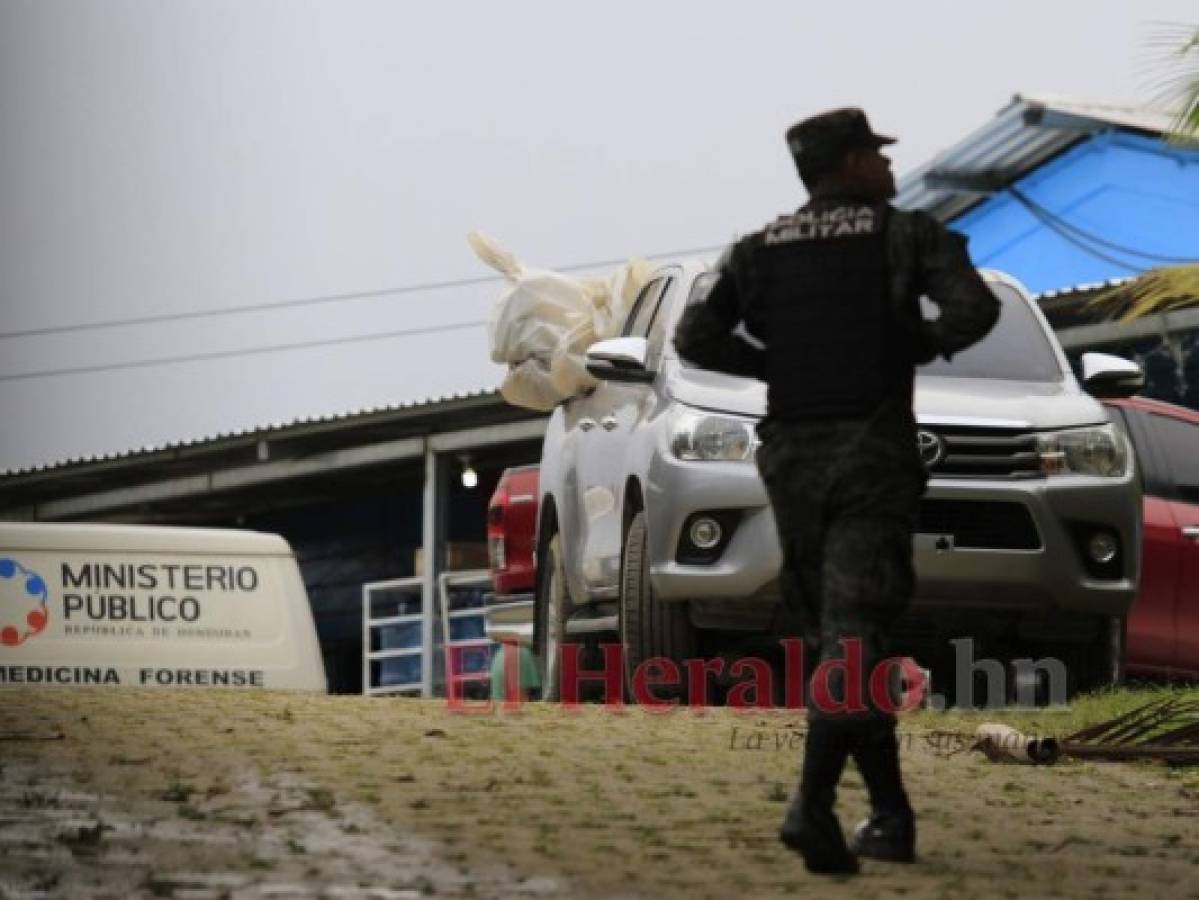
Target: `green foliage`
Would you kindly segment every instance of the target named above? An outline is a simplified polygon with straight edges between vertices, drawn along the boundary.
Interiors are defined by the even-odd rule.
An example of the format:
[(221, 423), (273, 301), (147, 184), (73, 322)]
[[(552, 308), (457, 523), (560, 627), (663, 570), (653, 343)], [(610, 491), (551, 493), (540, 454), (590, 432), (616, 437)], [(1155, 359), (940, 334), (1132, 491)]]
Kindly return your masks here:
[(1154, 65), (1162, 74), (1156, 85), (1157, 91), (1155, 100), (1176, 114), (1173, 126), (1173, 139), (1187, 141), (1199, 136), (1199, 27), (1193, 24), (1174, 24), (1164, 26), (1149, 38), (1149, 45), (1154, 52)]

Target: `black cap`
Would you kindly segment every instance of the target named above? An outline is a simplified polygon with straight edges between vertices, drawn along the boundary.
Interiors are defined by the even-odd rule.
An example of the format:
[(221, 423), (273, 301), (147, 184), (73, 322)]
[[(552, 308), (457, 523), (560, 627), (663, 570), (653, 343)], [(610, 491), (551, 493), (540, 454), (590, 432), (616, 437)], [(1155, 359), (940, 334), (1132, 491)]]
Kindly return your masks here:
[(840, 108), (816, 115), (796, 123), (786, 133), (786, 139), (792, 154), (798, 163), (835, 161), (848, 149), (865, 146), (876, 148), (897, 142), (895, 138), (874, 133), (864, 112), (858, 108)]

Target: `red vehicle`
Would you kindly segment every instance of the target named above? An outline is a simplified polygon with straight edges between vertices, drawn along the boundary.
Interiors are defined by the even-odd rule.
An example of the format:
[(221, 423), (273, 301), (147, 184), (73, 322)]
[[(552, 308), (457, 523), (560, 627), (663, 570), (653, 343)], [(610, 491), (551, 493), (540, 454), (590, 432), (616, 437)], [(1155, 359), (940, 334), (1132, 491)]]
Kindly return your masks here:
[(506, 469), (501, 476), (488, 507), (487, 533), (490, 568), (496, 600), (504, 602), (533, 599), (535, 580), (534, 546), (538, 504), (538, 464)]
[(1123, 424), (1134, 445), (1142, 476), (1144, 532), (1141, 588), (1127, 621), (1126, 669), (1131, 673), (1161, 676), (1199, 678), (1199, 412), (1174, 405), (1136, 397), (1127, 399), (1106, 401), (1114, 421)]

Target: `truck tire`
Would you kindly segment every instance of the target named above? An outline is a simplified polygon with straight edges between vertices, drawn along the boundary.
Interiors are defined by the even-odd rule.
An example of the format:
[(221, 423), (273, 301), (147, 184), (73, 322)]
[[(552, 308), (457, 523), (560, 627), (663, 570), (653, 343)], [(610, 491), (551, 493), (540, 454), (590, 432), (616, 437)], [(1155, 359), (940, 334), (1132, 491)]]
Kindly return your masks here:
[(1071, 686), (1070, 695), (1117, 686), (1123, 682), (1126, 627), (1125, 618), (1099, 618), (1098, 637), (1083, 648), (1077, 667), (1078, 676)]
[(640, 664), (655, 657), (665, 657), (674, 661), (681, 669), (680, 685), (676, 688), (657, 686), (653, 689), (656, 696), (662, 699), (676, 698), (685, 703), (688, 698), (686, 673), (682, 663), (696, 654), (696, 631), (690, 621), (687, 602), (662, 602), (653, 593), (649, 571), (648, 531), (645, 511), (639, 511), (634, 516), (627, 531), (622, 558), (621, 587), (619, 609), (620, 637), (623, 648), (626, 681), (631, 689), (633, 673)]
[(541, 681), (540, 700), (556, 703), (561, 698), (560, 654), (565, 638), (565, 625), (574, 609), (565, 575), (560, 536), (555, 532), (546, 543), (538, 558), (537, 590), (535, 597), (533, 648)]
[[(1084, 641), (1043, 643), (1028, 647), (1023, 655), (1035, 658), (1060, 660), (1065, 666), (1066, 676), (1064, 697), (1059, 686), (1051, 690), (1048, 682), (1038, 683), (1034, 691), (1037, 706), (1062, 700), (1069, 701), (1082, 694), (1109, 689), (1122, 683), (1125, 646), (1125, 619), (1119, 618), (1097, 617), (1094, 621), (1094, 636)], [(1013, 681), (1008, 701), (1019, 702), (1021, 698), (1018, 678), (1013, 671)]]

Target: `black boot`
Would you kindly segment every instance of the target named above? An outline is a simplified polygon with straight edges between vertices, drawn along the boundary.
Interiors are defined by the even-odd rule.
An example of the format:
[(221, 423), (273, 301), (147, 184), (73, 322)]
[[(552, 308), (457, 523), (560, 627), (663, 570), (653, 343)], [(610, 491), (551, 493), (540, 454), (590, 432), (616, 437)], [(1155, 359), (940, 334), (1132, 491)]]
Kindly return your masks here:
[(913, 812), (902, 783), (894, 720), (875, 720), (863, 724), (855, 735), (850, 751), (868, 789), (873, 814), (857, 826), (852, 844), (853, 851), (860, 856), (887, 861), (909, 863), (915, 861), (915, 825)]
[(840, 825), (833, 810), (836, 797), (836, 785), (840, 778), (849, 752), (850, 734), (840, 723), (817, 719), (810, 722), (805, 747), (800, 786), (789, 807), (779, 831), (779, 839), (789, 848), (801, 854), (809, 871), (821, 874), (852, 874), (858, 872), (858, 860), (848, 851)]
[(915, 861), (915, 831), (914, 820), (910, 813), (906, 816), (885, 811), (877, 811), (856, 826), (852, 843), (853, 851), (860, 856), (877, 860), (901, 863), (911, 863)]

